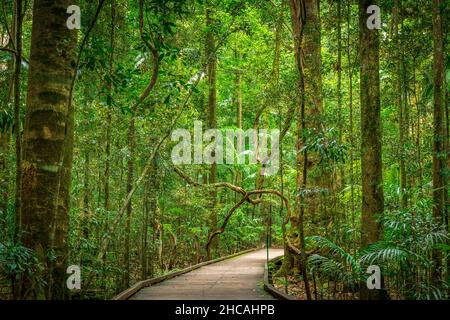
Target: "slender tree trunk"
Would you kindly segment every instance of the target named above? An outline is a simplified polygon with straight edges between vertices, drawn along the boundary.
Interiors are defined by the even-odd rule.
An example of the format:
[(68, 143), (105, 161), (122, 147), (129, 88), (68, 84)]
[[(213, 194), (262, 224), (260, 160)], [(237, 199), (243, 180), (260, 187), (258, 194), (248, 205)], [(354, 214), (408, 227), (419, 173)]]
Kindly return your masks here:
[[(12, 128), (9, 126), (0, 131), (0, 202), (0, 230), (6, 230), (7, 227), (6, 222), (6, 217), (9, 199), (11, 173), (9, 169), (10, 164), (8, 160), (8, 156), (10, 151), (10, 145), (12, 133)], [(5, 105), (9, 104), (13, 96), (15, 76), (14, 77), (15, 65), (15, 59), (11, 59), (8, 64), (8, 78), (4, 82), (8, 81), (8, 90), (6, 96)], [(13, 48), (14, 39), (8, 39), (8, 47)], [(12, 34), (15, 34), (15, 16), (12, 25)], [(3, 236), (8, 237), (6, 231)], [(13, 12), (16, 12), (15, 7)], [(19, 217), (19, 214), (15, 215)], [(1, 225), (3, 223), (6, 225)], [(13, 286), (13, 288), (18, 289)]]
[[(338, 74), (337, 89), (338, 115), (339, 140), (339, 144), (342, 145), (344, 130), (343, 126), (342, 107), (342, 62), (342, 4), (342, 0), (338, 0), (337, 3), (338, 19), (337, 24), (338, 22), (337, 30), (338, 28), (338, 53), (337, 70)], [(340, 178), (338, 182), (338, 187), (341, 188), (345, 185), (345, 177), (344, 164), (339, 165)]]
[[(238, 129), (243, 129), (243, 105), (242, 82), (242, 70), (236, 70), (236, 78), (235, 82), (236, 90), (236, 125)], [(242, 181), (242, 171), (238, 168), (235, 169), (236, 181), (236, 185), (241, 185)], [(242, 145), (241, 144), (243, 138), (239, 131), (238, 138), (238, 145)], [(236, 52), (236, 57), (242, 60), (242, 54)], [(235, 202), (237, 202), (237, 194), (235, 194)]]
[[(308, 155), (306, 149), (302, 152), (302, 148), (305, 142), (303, 138), (307, 123), (306, 119), (305, 106), (307, 100), (305, 84), (305, 70), (303, 66), (304, 53), (307, 49), (305, 47), (309, 43), (302, 38), (309, 18), (308, 12), (311, 12), (312, 8), (308, 11), (303, 0), (291, 0), (291, 15), (294, 39), (295, 60), (299, 78), (298, 82), (299, 102), (299, 110), (297, 119), (296, 166), (297, 173), (296, 180), (296, 188), (295, 217), (292, 223), (292, 227), (298, 228), (300, 244), (300, 270), (303, 277), (307, 299), (311, 301), (311, 292), (308, 279), (306, 254), (305, 250), (304, 219), (304, 212), (305, 202), (304, 195), (306, 187), (307, 175)], [(311, 108), (317, 107), (314, 103)], [(307, 4), (311, 7), (311, 2)]]
[(338, 19), (337, 23), (338, 23), (337, 27), (338, 35), (337, 34), (338, 42), (338, 54), (337, 69), (338, 73), (337, 90), (338, 114), (339, 113), (338, 117), (339, 135), (339, 142), (342, 143), (342, 133), (343, 125), (341, 112), (342, 114), (342, 57), (342, 25), (341, 0), (337, 0), (337, 13)]
[(418, 176), (419, 189), (422, 190), (423, 186), (423, 170), (421, 150), (421, 111), (420, 106), (419, 99), (417, 95), (416, 70), (416, 57), (414, 57), (413, 68), (413, 92), (414, 100), (416, 105), (417, 113), (417, 124), (415, 141), (417, 153)]
[[(206, 51), (208, 78), (209, 83), (208, 108), (208, 128), (213, 129), (217, 127), (216, 107), (217, 103), (216, 81), (217, 75), (217, 58), (215, 52), (215, 38), (214, 33), (211, 29), (214, 23), (213, 16), (213, 8), (209, 0), (206, 0), (206, 24), (208, 28), (208, 31), (206, 39)], [(217, 192), (215, 188), (212, 188), (210, 192), (210, 223), (209, 234), (211, 234), (217, 229), (217, 210), (216, 206), (217, 202)], [(213, 163), (210, 168), (209, 177), (209, 183), (212, 184), (216, 183), (217, 177), (217, 164)], [(218, 245), (218, 237), (216, 237), (211, 246), (208, 246), (207, 259), (211, 260), (211, 250), (217, 249)]]
[(20, 97), (21, 89), (21, 78), (22, 56), (22, 29), (23, 13), (22, 15), (23, 7), (22, 0), (16, 0), (14, 5), (15, 11), (14, 15), (15, 17), (15, 44), (16, 48), (15, 61), (14, 84), (14, 124), (15, 142), (16, 164), (16, 178), (15, 201), (16, 225), (16, 234), (19, 239), (20, 237), (22, 219), (20, 211), (21, 201), (20, 202), (21, 176), (21, 132), (20, 109), (21, 101)]
[[(65, 273), (64, 256), (68, 210), (60, 200), (70, 179), (65, 179), (64, 171), (67, 170), (67, 152), (70, 157), (71, 150), (67, 150), (70, 121), (69, 99), (71, 82), (74, 72), (75, 59), (74, 50), (76, 43), (76, 31), (70, 31), (66, 26), (67, 15), (66, 10), (73, 2), (66, 0), (57, 0), (51, 1), (35, 0), (34, 4), (27, 105), (24, 133), (21, 188), (21, 208), (23, 235), (23, 242), (25, 246), (34, 250), (40, 262), (47, 266), (42, 273), (46, 282), (43, 289), (37, 285), (35, 276), (24, 276), (22, 284), (22, 297), (27, 298), (58, 298), (56, 288), (61, 288), (61, 275)], [(60, 261), (53, 262), (49, 258), (49, 250), (53, 251), (57, 257), (63, 257)]]
[(146, 280), (148, 273), (148, 238), (149, 216), (149, 205), (148, 201), (149, 189), (149, 178), (144, 184), (143, 205), (143, 229), (142, 238), (141, 271), (141, 280)]
[[(275, 49), (275, 55), (274, 60), (273, 71), (275, 78), (277, 88), (279, 88), (280, 72), (280, 54), (282, 35), (284, 20), (284, 10), (285, 6), (283, 1), (281, 6), (278, 18), (276, 30)], [(284, 256), (282, 265), (275, 276), (285, 276), (285, 279), (287, 279), (287, 274), (291, 272), (294, 266), (294, 256), (289, 250), (287, 243), (284, 243)], [(279, 151), (280, 157), (279, 161), (280, 165), (279, 175), (280, 179), (280, 193), (284, 196), (284, 182), (283, 149), (283, 139), (280, 139)], [(279, 122), (279, 129), (282, 133), (284, 124), (283, 120), (282, 107), (278, 102)], [(280, 212), (279, 210), (280, 217), (283, 221), (284, 201), (280, 198)], [(283, 234), (283, 238), (287, 235)]]
[(111, 16), (110, 45), (109, 72), (109, 77), (107, 91), (107, 102), (108, 110), (107, 108), (106, 127), (106, 144), (105, 151), (106, 155), (105, 164), (105, 171), (104, 175), (105, 181), (104, 189), (105, 195), (105, 201), (104, 205), (106, 213), (106, 218), (108, 217), (108, 213), (110, 209), (110, 192), (109, 188), (110, 178), (110, 169), (111, 147), (111, 132), (112, 110), (113, 109), (112, 98), (113, 84), (112, 79), (114, 71), (114, 62), (115, 40), (115, 0), (111, 0)]
[[(450, 90), (446, 89), (445, 91), (444, 100), (445, 124), (445, 137), (446, 163), (447, 168), (446, 172), (445, 181), (445, 190), (444, 194), (445, 198), (444, 219), (444, 222), (448, 232), (450, 232), (450, 169), (450, 123), (449, 114), (450, 94)], [(446, 258), (447, 272), (446, 276), (450, 280), (450, 258), (447, 254)], [(444, 88), (449, 88), (449, 83), (446, 76), (444, 74)], [(450, 290), (447, 290), (447, 297), (450, 297)], [(444, 44), (444, 50), (448, 49), (448, 43), (446, 47)], [(447, 240), (447, 244), (450, 245), (450, 240)]]
[[(354, 147), (355, 149), (354, 140), (354, 130), (353, 89), (353, 66), (351, 54), (351, 28), (350, 30), (351, 22), (351, 0), (349, 0), (347, 6), (347, 53), (349, 80), (348, 86), (349, 96), (349, 122), (350, 148), (349, 152), (350, 156), (350, 180), (351, 202), (351, 216), (354, 240), (355, 243), (357, 238), (356, 232), (355, 203), (354, 178)], [(356, 244), (354, 249), (356, 253)]]
[[(242, 129), (243, 127), (243, 106), (242, 85), (242, 71), (237, 69), (236, 74), (236, 88), (237, 94), (236, 92), (237, 99), (237, 103), (236, 116), (237, 114), (236, 124), (238, 129)], [(242, 55), (239, 55), (239, 59), (242, 59)]]
[[(445, 133), (444, 128), (443, 88), (444, 68), (443, 40), (442, 17), (440, 12), (442, 0), (433, 0), (433, 25), (434, 63), (433, 67), (434, 79), (434, 99), (433, 126), (434, 130), (433, 135), (433, 214), (436, 223), (441, 224), (444, 222), (445, 189), (444, 178), (445, 157), (444, 142)], [(432, 280), (435, 285), (439, 285), (442, 278), (442, 255), (440, 251), (436, 249), (433, 252), (433, 257)]]
[(89, 239), (90, 226), (89, 228), (90, 214), (90, 203), (91, 199), (90, 180), (90, 173), (91, 169), (90, 164), (90, 151), (86, 149), (84, 157), (84, 163), (83, 192), (83, 206), (82, 229), (82, 235), (85, 239)]
[[(130, 284), (130, 246), (131, 228), (132, 206), (132, 200), (127, 205), (126, 211), (125, 230), (124, 267), (123, 288), (128, 288)], [(131, 191), (133, 187), (134, 166), (135, 148), (135, 121), (136, 115), (134, 110), (131, 116), (131, 120), (129, 129), (128, 133), (128, 137), (129, 157), (127, 167), (127, 173), (126, 194), (128, 195)]]
[[(108, 71), (109, 75), (107, 86), (107, 101), (106, 122), (106, 135), (105, 158), (104, 185), (104, 204), (105, 214), (103, 222), (103, 232), (107, 232), (109, 223), (109, 212), (111, 207), (110, 192), (110, 181), (111, 159), (111, 128), (113, 108), (112, 98), (113, 90), (113, 81), (112, 81), (114, 70), (115, 37), (115, 27), (116, 11), (115, 0), (111, 0), (111, 8), (110, 12), (111, 16), (110, 35), (110, 46), (109, 69)], [(102, 268), (105, 268), (107, 253), (105, 253), (105, 258), (102, 262)], [(104, 279), (102, 283), (107, 283)], [(102, 288), (106, 291), (106, 287)]]
[[(146, 188), (147, 192), (145, 199), (144, 226), (144, 239), (142, 261), (142, 278), (146, 279), (148, 275), (149, 264), (149, 260), (151, 260), (150, 264), (153, 264), (154, 256), (154, 246), (153, 242), (149, 251), (148, 244), (148, 229), (151, 225), (153, 232), (152, 236), (154, 239), (154, 229), (157, 206), (157, 197), (159, 188), (158, 179), (158, 157), (155, 157), (153, 160), (151, 169), (149, 170), (147, 184)], [(150, 251), (150, 258), (148, 252)]]
[[(8, 160), (10, 135), (10, 131), (11, 130), (7, 129), (3, 132), (0, 131), (0, 194), (0, 230), (6, 230), (6, 218), (8, 202), (9, 194), (9, 174), (7, 170), (8, 166)], [(7, 240), (2, 237), (0, 241)], [(4, 235), (6, 238), (6, 233)]]
[[(445, 219), (445, 225), (447, 229), (447, 232), (450, 232), (450, 180), (450, 125), (449, 114), (450, 94), (450, 90), (445, 90), (445, 95), (444, 106), (446, 123), (445, 130), (445, 144), (447, 168), (447, 172), (445, 182), (445, 207), (444, 211)], [(447, 254), (446, 260), (447, 270), (447, 279), (450, 279), (450, 258)], [(449, 84), (447, 79), (444, 75), (444, 88), (448, 88)], [(447, 290), (447, 296), (450, 297), (450, 290)], [(450, 240), (448, 240), (446, 244), (450, 244)], [(446, 48), (444, 45), (444, 49)]]
[(395, 46), (393, 49), (397, 51), (395, 59), (396, 63), (396, 102), (398, 113), (399, 123), (398, 127), (399, 137), (399, 158), (400, 180), (400, 203), (402, 208), (407, 208), (407, 188), (406, 183), (407, 179), (405, 161), (405, 130), (406, 132), (405, 124), (403, 103), (404, 93), (403, 87), (405, 84), (403, 83), (404, 77), (404, 66), (403, 57), (400, 48), (402, 47), (403, 43), (398, 27), (402, 19), (401, 14), (401, 10), (399, 6), (399, 1), (395, 0), (394, 3), (393, 15), (394, 35), (393, 34)]

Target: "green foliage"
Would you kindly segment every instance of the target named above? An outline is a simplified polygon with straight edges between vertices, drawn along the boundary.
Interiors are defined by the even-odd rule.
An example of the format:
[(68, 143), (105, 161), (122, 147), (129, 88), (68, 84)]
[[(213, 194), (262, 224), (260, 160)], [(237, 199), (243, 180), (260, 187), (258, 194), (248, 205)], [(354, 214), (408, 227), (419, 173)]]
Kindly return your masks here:
[(340, 162), (344, 162), (346, 156), (347, 146), (338, 144), (337, 133), (335, 129), (329, 129), (324, 132), (316, 132), (316, 130), (308, 130), (303, 134), (303, 138), (306, 139), (306, 144), (302, 147), (301, 152), (305, 152), (305, 151), (317, 153), (320, 156), (319, 165), (326, 166), (326, 165), (330, 166), (334, 163)]
[(14, 279), (17, 281), (24, 276), (30, 279), (34, 279), (37, 286), (42, 286), (44, 283), (41, 277), (41, 273), (44, 268), (40, 263), (34, 251), (28, 248), (9, 242), (5, 243), (0, 243), (0, 261), (2, 262), (0, 265), (0, 283), (7, 279)]
[(310, 270), (334, 281), (338, 280), (348, 287), (356, 287), (360, 282), (364, 283), (367, 276), (363, 271), (370, 265), (376, 265), (380, 266), (386, 287), (393, 298), (416, 299), (443, 299), (446, 295), (445, 291), (449, 286), (449, 282), (442, 282), (437, 286), (431, 282), (430, 274), (434, 268), (432, 258), (433, 250), (439, 250), (448, 258), (449, 247), (447, 243), (449, 239), (447, 231), (440, 226), (432, 222), (429, 215), (429, 208), (415, 205), (409, 210), (386, 212), (381, 220), (384, 232), (384, 236), (382, 240), (352, 254), (348, 252), (342, 247), (328, 239), (318, 236), (314, 236), (307, 238), (313, 242), (312, 246), (318, 248), (320, 253), (311, 255), (308, 260)]

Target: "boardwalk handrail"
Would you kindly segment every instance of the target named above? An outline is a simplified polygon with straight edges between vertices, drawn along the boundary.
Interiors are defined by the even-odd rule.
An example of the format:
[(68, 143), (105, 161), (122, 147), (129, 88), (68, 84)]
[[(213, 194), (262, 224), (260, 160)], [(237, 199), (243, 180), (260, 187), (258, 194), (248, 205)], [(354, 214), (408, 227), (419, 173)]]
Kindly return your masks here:
[[(292, 296), (287, 294), (275, 288), (269, 281), (269, 275), (268, 264), (266, 261), (265, 265), (264, 276), (264, 290), (266, 291), (276, 298), (282, 300), (297, 300)], [(274, 262), (279, 260), (283, 258), (285, 256), (281, 256), (277, 257), (270, 260), (267, 262)]]
[(200, 263), (181, 270), (169, 273), (165, 275), (149, 279), (140, 281), (135, 284), (131, 287), (123, 291), (111, 299), (114, 300), (127, 300), (136, 293), (145, 287), (147, 287), (161, 282), (178, 276), (189, 272), (207, 265), (216, 263), (225, 260), (233, 258), (237, 256), (241, 255), (258, 250), (260, 248), (254, 248), (246, 250), (234, 254), (222, 257), (212, 260)]

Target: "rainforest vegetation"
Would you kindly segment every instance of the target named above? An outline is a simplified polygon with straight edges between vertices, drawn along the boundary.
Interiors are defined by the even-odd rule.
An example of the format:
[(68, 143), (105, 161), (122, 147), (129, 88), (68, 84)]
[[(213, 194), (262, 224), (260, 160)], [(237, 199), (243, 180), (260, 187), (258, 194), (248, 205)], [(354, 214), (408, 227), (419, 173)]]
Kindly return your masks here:
[[(0, 0), (0, 299), (108, 299), (139, 281), (257, 246), (285, 248), (282, 263), (271, 265), (273, 285), (299, 299), (448, 299), (450, 290), (449, 221), (450, 199), (449, 91), (450, 75), (450, 2), (443, 0), (35, 0)], [(274, 139), (264, 156), (259, 145), (242, 153), (256, 161), (195, 161), (180, 164), (173, 161), (173, 150), (181, 142), (171, 134), (181, 128), (192, 134), (192, 158), (198, 146), (206, 153), (208, 140), (197, 146), (194, 133), (194, 122), (201, 121), (204, 129), (218, 129), (226, 141), (226, 130), (279, 130), (279, 146)], [(366, 289), (367, 267), (379, 266), (382, 276), (382, 289)], [(67, 290), (67, 267), (81, 266), (81, 290)], [(268, 156), (277, 155), (278, 169), (265, 175)], [(80, 12), (67, 9), (76, 4)]]

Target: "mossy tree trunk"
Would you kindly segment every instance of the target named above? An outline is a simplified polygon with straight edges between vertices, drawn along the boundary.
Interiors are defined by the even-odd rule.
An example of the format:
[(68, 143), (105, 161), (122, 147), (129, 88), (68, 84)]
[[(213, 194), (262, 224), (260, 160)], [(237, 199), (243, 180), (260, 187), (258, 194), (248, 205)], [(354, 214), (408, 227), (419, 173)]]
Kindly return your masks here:
[[(71, 143), (71, 110), (69, 110), (69, 101), (71, 82), (74, 74), (75, 58), (74, 51), (76, 44), (76, 31), (69, 30), (66, 25), (67, 16), (66, 10), (74, 1), (64, 0), (47, 1), (43, 0), (35, 0), (33, 7), (33, 20), (27, 104), (23, 142), (23, 152), (21, 186), (22, 239), (25, 246), (34, 250), (39, 260), (45, 267), (43, 274), (30, 277), (24, 276), (22, 283), (22, 298), (55, 299), (64, 298), (65, 275), (67, 254), (68, 190), (70, 181)], [(44, 287), (40, 287), (36, 281), (41, 275), (45, 281)], [(52, 255), (57, 259), (51, 259)]]
[[(360, 93), (361, 115), (361, 151), (362, 197), (361, 220), (361, 247), (366, 247), (378, 241), (380, 237), (381, 229), (379, 219), (383, 213), (384, 205), (382, 170), (382, 158), (381, 143), (382, 139), (381, 126), (380, 93), (379, 62), (379, 31), (376, 29), (370, 29), (366, 26), (368, 17), (367, 8), (372, 5), (376, 5), (378, 1), (372, 0), (361, 0), (359, 3), (359, 20), (360, 60)], [(361, 299), (381, 299), (382, 290), (368, 290), (364, 282), (361, 285)]]
[(379, 55), (379, 41), (378, 30), (375, 29), (371, 30), (367, 28), (366, 23), (368, 16), (367, 11), (367, 7), (377, 2), (370, 0), (360, 1), (360, 79), (361, 121), (362, 181), (362, 236), (361, 243), (363, 247), (371, 244), (379, 240), (380, 234), (380, 225), (377, 220), (376, 215), (383, 214), (383, 207), (384, 203), (382, 181), (381, 128), (380, 105)]

